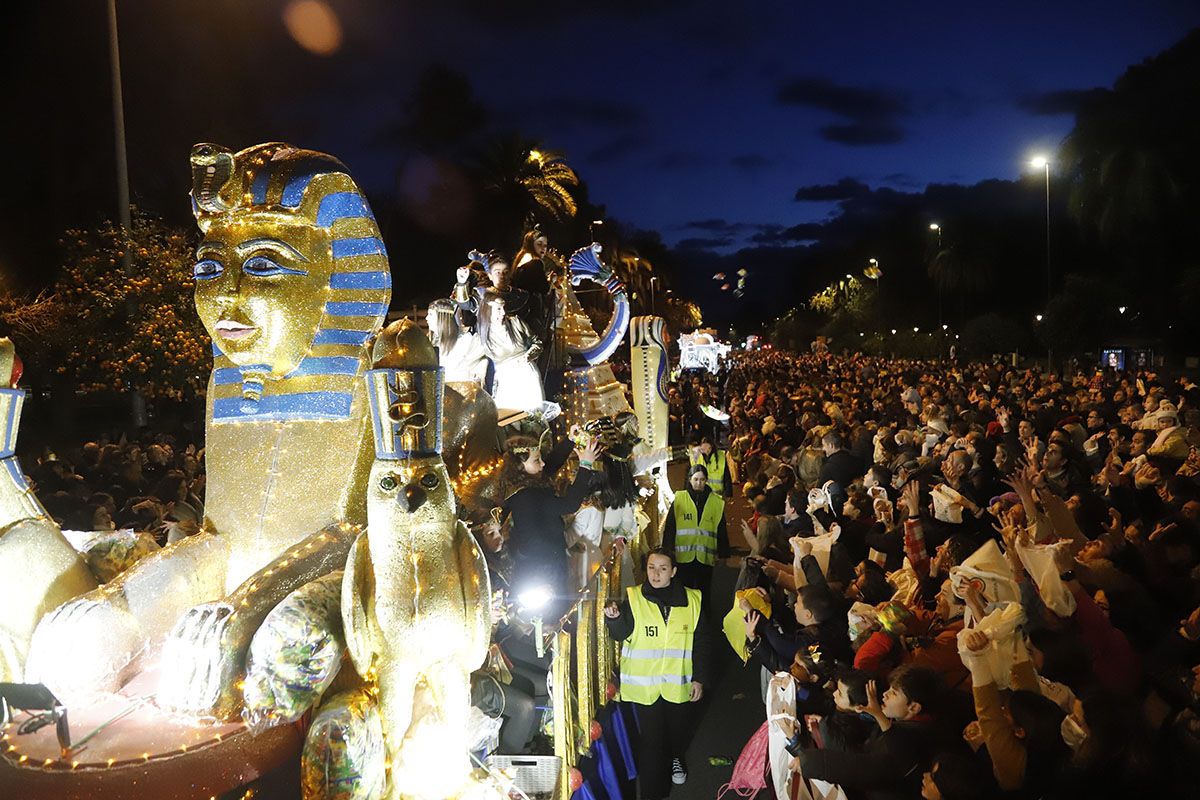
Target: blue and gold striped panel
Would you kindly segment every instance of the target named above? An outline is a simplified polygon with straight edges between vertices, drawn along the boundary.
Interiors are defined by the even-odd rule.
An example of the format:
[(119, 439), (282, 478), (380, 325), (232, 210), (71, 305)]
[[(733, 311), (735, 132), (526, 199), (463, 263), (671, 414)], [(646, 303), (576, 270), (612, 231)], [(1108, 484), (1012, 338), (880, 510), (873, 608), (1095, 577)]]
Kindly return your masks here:
[(258, 205), (264, 205), (266, 204), (271, 172), (270, 168), (264, 167), (259, 170), (254, 179), (251, 190), (251, 199), (253, 204)]
[(331, 158), (315, 155), (300, 160), (287, 162), (288, 178), (281, 192), (279, 201), (280, 205), (290, 208), (298, 208), (302, 203), (305, 191), (314, 178), (321, 175), (336, 173), (344, 173), (344, 168)]
[(336, 272), (331, 275), (330, 284), (331, 289), (365, 289), (378, 290), (391, 288), (391, 276), (389, 271), (371, 271), (367, 272)]
[(324, 311), (326, 315), (337, 317), (379, 317), (385, 315), (389, 304), (376, 302), (345, 302), (331, 301), (326, 303)]
[(388, 414), (388, 410), (397, 397), (389, 384), (398, 382), (393, 376), (411, 376), (413, 389), (422, 397), (430, 397), (442, 398), (444, 390), (444, 370), (440, 367), (431, 369), (399, 370), (385, 369), (367, 371), (367, 392), (371, 414), (377, 458), (393, 460), (433, 455), (441, 452), (443, 431), (441, 408), (426, 409), (430, 425), (417, 433), (417, 449), (410, 450), (405, 447), (402, 437), (403, 431), (402, 426), (393, 422)]
[(361, 330), (338, 328), (327, 328), (323, 327), (317, 331), (314, 340), (314, 345), (353, 345), (362, 346), (372, 336), (372, 330)]
[(3, 435), (0, 445), (0, 458), (7, 458), (14, 455), (21, 411), (25, 397), (25, 391), (18, 389), (0, 389), (0, 417), (3, 421), (3, 427), (0, 431)]
[(242, 380), (241, 368), (233, 367), (231, 368), (218, 368), (214, 369), (212, 375), (214, 385), (220, 386), (223, 385), (240, 384)]
[[(304, 358), (295, 369), (283, 378), (285, 380), (304, 377), (327, 375), (352, 376), (357, 374), (364, 361), (356, 355), (315, 355)], [(221, 367), (213, 370), (213, 382), (215, 386), (239, 386), (246, 380), (242, 370), (237, 367)]]
[(316, 375), (356, 375), (362, 362), (360, 358), (352, 356), (308, 356), (302, 360), (297, 368), (284, 377), (289, 378)]
[(386, 255), (384, 245), (381, 239), (375, 236), (336, 239), (332, 240), (332, 254), (335, 259), (355, 256), (372, 255)]
[(350, 218), (366, 218), (375, 221), (363, 195), (353, 192), (333, 192), (322, 198), (319, 205), (316, 220), (319, 227), (326, 228), (331, 227), (338, 220)]
[(349, 418), (353, 396), (351, 392), (304, 392), (288, 394), (266, 395), (258, 402), (249, 402), (240, 397), (217, 398), (213, 402), (213, 422), (266, 420), (277, 421), (322, 420), (340, 420)]
[(6, 457), (0, 460), (17, 489), (24, 491), (30, 488), (27, 480), (16, 458), (14, 457)]

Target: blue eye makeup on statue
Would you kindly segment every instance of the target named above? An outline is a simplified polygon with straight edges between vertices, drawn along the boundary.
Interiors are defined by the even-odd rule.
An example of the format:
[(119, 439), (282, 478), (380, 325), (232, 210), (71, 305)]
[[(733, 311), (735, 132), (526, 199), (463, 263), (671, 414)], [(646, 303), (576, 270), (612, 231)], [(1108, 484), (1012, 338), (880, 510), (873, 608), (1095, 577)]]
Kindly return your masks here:
[(247, 274), (258, 277), (269, 277), (279, 275), (306, 275), (307, 271), (282, 266), (267, 256), (263, 255), (256, 255), (247, 259), (243, 264), (243, 271)]
[(198, 261), (194, 266), (194, 278), (198, 280), (206, 280), (215, 278), (221, 275), (224, 271), (224, 267), (220, 262), (210, 258), (206, 258)]

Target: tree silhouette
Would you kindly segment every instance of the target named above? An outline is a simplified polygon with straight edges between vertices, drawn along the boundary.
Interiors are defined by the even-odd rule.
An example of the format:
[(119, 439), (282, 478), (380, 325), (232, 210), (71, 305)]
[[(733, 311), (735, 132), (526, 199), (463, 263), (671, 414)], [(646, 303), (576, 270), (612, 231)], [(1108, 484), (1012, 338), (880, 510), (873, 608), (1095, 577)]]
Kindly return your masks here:
[(1103, 244), (1144, 254), (1148, 246), (1161, 253), (1179, 239), (1179, 229), (1196, 210), (1197, 194), (1196, 182), (1200, 177), (1193, 151), (1200, 129), (1200, 111), (1193, 99), (1200, 93), (1200, 32), (1193, 32), (1172, 48), (1142, 64), (1131, 67), (1115, 84), (1111, 91), (1088, 92), (1078, 111), (1075, 126), (1064, 142), (1061, 159), (1070, 183), (1070, 211), (1086, 231), (1098, 237)]
[(483, 196), (482, 210), (491, 234), (503, 236), (495, 243), (508, 247), (508, 243), (517, 239), (524, 227), (544, 220), (558, 222), (570, 219), (577, 213), (578, 206), (572, 192), (579, 184), (579, 178), (560, 153), (542, 148), (540, 143), (517, 134), (508, 134), (496, 138), (486, 146), (477, 163), (479, 186)]

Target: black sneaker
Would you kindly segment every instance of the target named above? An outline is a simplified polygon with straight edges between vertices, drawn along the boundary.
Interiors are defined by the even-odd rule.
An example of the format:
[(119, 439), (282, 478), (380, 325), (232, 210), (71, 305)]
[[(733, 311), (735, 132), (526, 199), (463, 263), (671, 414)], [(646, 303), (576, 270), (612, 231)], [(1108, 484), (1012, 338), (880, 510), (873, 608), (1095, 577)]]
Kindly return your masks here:
[(681, 758), (674, 758), (672, 761), (672, 782), (676, 785), (681, 785), (685, 783), (687, 779), (687, 772), (685, 764)]

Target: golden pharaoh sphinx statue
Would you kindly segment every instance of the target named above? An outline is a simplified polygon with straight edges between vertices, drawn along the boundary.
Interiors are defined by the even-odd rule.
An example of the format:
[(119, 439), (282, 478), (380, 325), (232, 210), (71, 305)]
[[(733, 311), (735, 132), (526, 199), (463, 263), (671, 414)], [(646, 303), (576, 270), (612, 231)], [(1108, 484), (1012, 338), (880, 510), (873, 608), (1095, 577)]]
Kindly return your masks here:
[(44, 619), (34, 634), (26, 679), (44, 682), (62, 698), (116, 689), (162, 647), (163, 667), (158, 703), (182, 712), (230, 717), (241, 702), (236, 685), (249, 640), (267, 612), (299, 585), (341, 567), (366, 514), (365, 487), (373, 459), (364, 373), (369, 364), (369, 341), (381, 325), (390, 300), (390, 272), (379, 230), (362, 193), (336, 158), (271, 142), (236, 153), (204, 143), (191, 150), (193, 210), (203, 235), (195, 267), (197, 312), (214, 342), (214, 368), (209, 382), (206, 411), (207, 512), (201, 532), (143, 560), (107, 584), (61, 606)]

